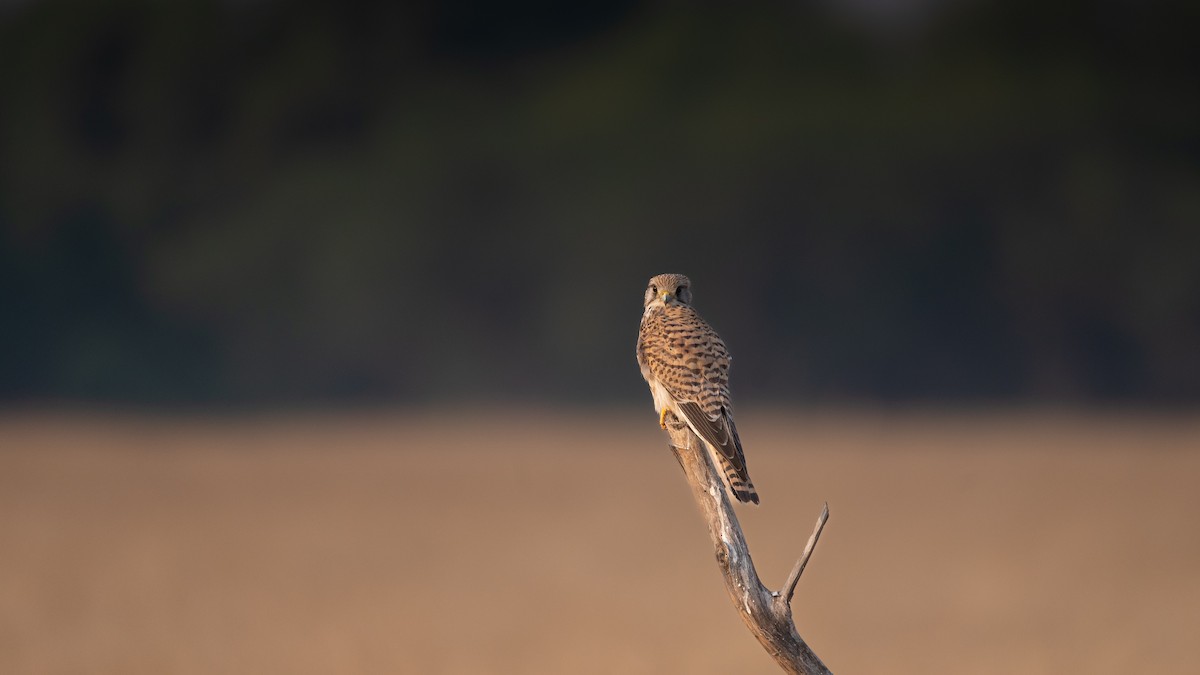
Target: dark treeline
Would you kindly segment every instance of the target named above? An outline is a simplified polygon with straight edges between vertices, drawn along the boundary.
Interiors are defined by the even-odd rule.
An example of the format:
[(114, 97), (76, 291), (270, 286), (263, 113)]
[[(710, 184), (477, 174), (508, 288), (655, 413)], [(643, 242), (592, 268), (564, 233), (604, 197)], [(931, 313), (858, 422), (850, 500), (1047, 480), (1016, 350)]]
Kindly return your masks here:
[(1200, 23), (1197, 3), (983, 1), (963, 3), (417, 2), (364, 6), (346, 2), (12, 2), (0, 16), (0, 397), (10, 401), (69, 400), (159, 403), (506, 400), (641, 400), (646, 397), (632, 356), (643, 286), (650, 274), (675, 270), (693, 276), (697, 304), (731, 345), (738, 396), (803, 401), (1200, 401)]

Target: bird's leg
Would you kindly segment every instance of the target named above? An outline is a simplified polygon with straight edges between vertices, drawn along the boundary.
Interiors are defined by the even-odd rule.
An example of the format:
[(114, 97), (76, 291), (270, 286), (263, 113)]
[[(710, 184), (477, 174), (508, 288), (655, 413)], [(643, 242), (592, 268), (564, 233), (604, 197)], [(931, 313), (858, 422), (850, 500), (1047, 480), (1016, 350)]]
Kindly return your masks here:
[(663, 430), (667, 430), (666, 419), (667, 414), (671, 411), (669, 407), (663, 407), (660, 413), (660, 426)]

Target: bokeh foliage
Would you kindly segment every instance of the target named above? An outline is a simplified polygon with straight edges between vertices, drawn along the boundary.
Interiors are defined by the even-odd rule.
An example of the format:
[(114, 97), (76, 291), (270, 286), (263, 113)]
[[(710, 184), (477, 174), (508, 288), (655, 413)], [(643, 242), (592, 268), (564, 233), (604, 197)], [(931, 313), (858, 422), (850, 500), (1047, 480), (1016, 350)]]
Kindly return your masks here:
[(0, 9), (0, 395), (11, 400), (68, 398), (144, 402), (511, 399), (638, 400), (645, 395), (631, 358), (643, 284), (652, 273), (677, 270), (693, 276), (698, 305), (732, 345), (738, 395), (806, 400), (1055, 400), (1196, 401), (1200, 394), (1200, 90), (1196, 81), (1198, 9), (1187, 3), (978, 2), (901, 4), (884, 13), (837, 3), (408, 3), (43, 1)]

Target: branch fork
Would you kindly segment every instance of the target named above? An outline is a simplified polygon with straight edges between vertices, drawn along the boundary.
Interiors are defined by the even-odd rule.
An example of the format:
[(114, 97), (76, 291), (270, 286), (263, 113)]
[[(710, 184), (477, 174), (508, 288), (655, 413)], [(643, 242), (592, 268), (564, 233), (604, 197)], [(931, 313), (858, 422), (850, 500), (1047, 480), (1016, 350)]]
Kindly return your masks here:
[(763, 586), (754, 567), (740, 524), (730, 502), (723, 483), (702, 443), (685, 424), (669, 413), (665, 427), (671, 438), (671, 448), (685, 474), (707, 525), (727, 591), (732, 602), (755, 637), (785, 672), (801, 675), (829, 675), (830, 672), (796, 631), (792, 616), (791, 603), (795, 589), (829, 517), (828, 504), (824, 505), (802, 554), (793, 567), (783, 587), (778, 591), (772, 591)]

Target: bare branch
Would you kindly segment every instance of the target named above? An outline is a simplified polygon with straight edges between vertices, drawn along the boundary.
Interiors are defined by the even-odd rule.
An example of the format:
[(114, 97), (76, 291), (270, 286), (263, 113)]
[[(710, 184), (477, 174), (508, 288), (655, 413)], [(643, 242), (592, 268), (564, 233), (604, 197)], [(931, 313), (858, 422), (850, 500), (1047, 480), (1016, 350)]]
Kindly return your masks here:
[(754, 567), (741, 527), (730, 503), (725, 487), (701, 441), (683, 423), (669, 415), (667, 429), (672, 441), (672, 450), (683, 469), (697, 503), (707, 524), (728, 594), (746, 624), (759, 642), (786, 672), (798, 675), (829, 675), (829, 671), (796, 631), (789, 604), (796, 584), (814, 548), (828, 516), (827, 506), (823, 511), (801, 558), (789, 577), (785, 592), (773, 593), (763, 586)]
[(828, 519), (829, 515), (828, 504), (824, 503), (822, 511), (807, 542), (801, 557), (796, 562), (783, 589), (780, 594), (784, 597), (784, 602), (790, 603), (793, 597), (795, 588), (803, 572)]

